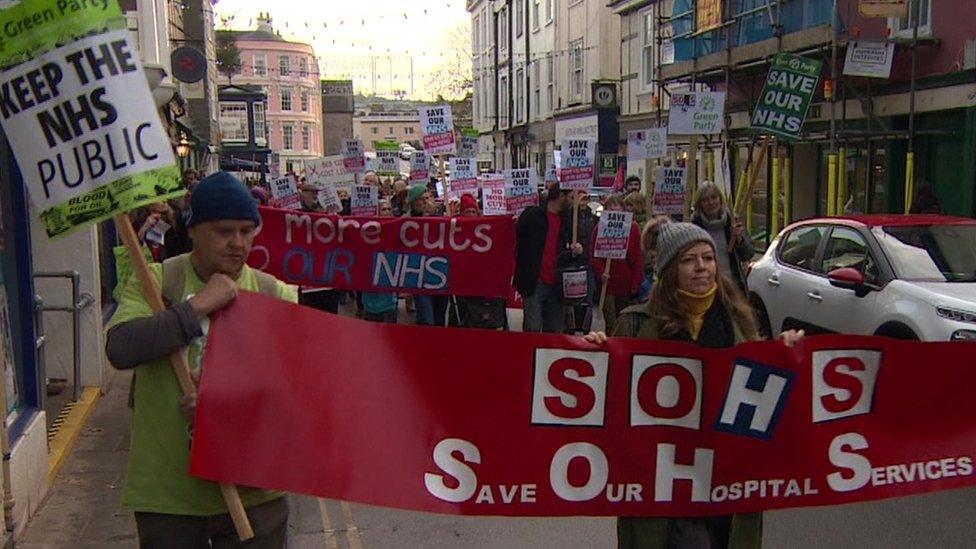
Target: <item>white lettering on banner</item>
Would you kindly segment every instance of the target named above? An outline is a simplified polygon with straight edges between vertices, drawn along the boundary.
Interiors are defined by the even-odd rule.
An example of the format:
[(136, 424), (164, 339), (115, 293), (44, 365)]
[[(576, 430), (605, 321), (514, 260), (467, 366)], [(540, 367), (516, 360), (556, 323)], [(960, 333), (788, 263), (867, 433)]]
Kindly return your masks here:
[[(458, 241), (457, 235), (462, 232), (459, 220), (455, 218), (442, 218), (423, 222), (423, 227), (419, 222), (411, 220), (399, 223), (399, 243), (408, 248), (422, 248), (429, 251), (442, 251), (448, 246), (457, 251), (465, 250), (470, 246), (471, 250), (481, 253), (489, 252), (493, 245), (493, 239), (490, 233), (491, 225), (486, 223), (476, 225), (473, 230), (474, 238)], [(314, 243), (329, 244), (335, 241), (341, 244), (346, 240), (349, 227), (356, 229), (355, 234), (367, 244), (378, 244), (381, 239), (382, 225), (375, 221), (368, 221), (361, 224), (358, 220), (349, 218), (318, 217), (314, 222), (308, 213), (286, 213), (285, 218), (285, 243), (303, 242), (307, 245)], [(347, 238), (355, 238), (351, 234)]]
[[(733, 372), (720, 419), (717, 428), (740, 434), (766, 438), (770, 435), (787, 396), (790, 378), (765, 365), (736, 363)], [(757, 385), (761, 384), (761, 389), (752, 388), (754, 379), (758, 379)]]
[(847, 492), (857, 490), (864, 487), (871, 480), (871, 463), (865, 456), (846, 450), (866, 450), (869, 446), (868, 442), (864, 436), (858, 433), (846, 433), (833, 438), (829, 448), (829, 459), (832, 465), (846, 469), (851, 473), (849, 477), (839, 472), (830, 473), (827, 477), (829, 487), (836, 492)]
[(38, 209), (44, 211), (102, 186), (134, 174), (174, 165), (175, 159), (151, 96), (139, 57), (125, 30), (116, 30), (84, 38), (31, 59), (4, 72), (0, 81), (0, 121), (7, 136), (16, 136), (10, 143)]
[[(442, 500), (454, 503), (458, 503), (466, 501), (474, 495), (477, 489), (477, 475), (468, 463), (481, 464), (481, 455), (479, 449), (472, 443), (463, 439), (450, 438), (443, 440), (436, 445), (433, 454), (434, 464), (453, 480), (452, 484), (457, 484), (454, 488), (449, 487), (445, 480), (444, 475), (428, 472), (424, 474), (424, 483), (427, 490), (430, 494)], [(461, 454), (463, 461), (454, 457), (455, 452)]]
[(829, 350), (812, 353), (813, 375), (812, 419), (815, 423), (870, 413), (872, 408), (877, 377), (882, 357), (880, 351), (856, 350)]
[(782, 498), (815, 495), (820, 492), (813, 484), (813, 478), (804, 478), (801, 485), (801, 479), (753, 479), (712, 487), (710, 502), (715, 503), (755, 498), (765, 499), (770, 498)]
[[(599, 447), (594, 444), (585, 442), (577, 442), (564, 445), (554, 454), (550, 468), (550, 484), (555, 494), (563, 500), (575, 502), (591, 500), (605, 490), (609, 476), (609, 464), (605, 454)], [(583, 486), (577, 487), (572, 485), (569, 480), (569, 471), (570, 463), (575, 459), (583, 459), (588, 462), (589, 478)]]
[(710, 501), (714, 456), (714, 450), (698, 448), (694, 449), (694, 462), (690, 465), (676, 464), (676, 445), (668, 443), (659, 443), (657, 447), (655, 482), (655, 502), (669, 502), (673, 500), (673, 488), (675, 480), (690, 480), (692, 484), (691, 502), (706, 502)]
[(609, 356), (608, 352), (589, 352), (539, 348), (535, 354), (535, 370), (531, 420), (533, 424), (603, 426), (604, 422)]
[(703, 366), (700, 360), (687, 358), (635, 355), (633, 359), (631, 382), (630, 425), (666, 425), (699, 430), (701, 427), (701, 416), (703, 381)]

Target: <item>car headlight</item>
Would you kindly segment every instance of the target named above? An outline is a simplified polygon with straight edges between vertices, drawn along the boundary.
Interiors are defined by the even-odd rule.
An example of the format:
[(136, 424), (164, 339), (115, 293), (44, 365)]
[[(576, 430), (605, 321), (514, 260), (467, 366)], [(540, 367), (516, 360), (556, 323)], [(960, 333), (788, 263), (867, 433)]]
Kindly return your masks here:
[(936, 311), (939, 316), (951, 320), (961, 322), (976, 323), (976, 313), (943, 307), (936, 307)]
[(950, 339), (952, 341), (969, 341), (976, 342), (976, 331), (970, 330), (956, 330), (952, 335)]

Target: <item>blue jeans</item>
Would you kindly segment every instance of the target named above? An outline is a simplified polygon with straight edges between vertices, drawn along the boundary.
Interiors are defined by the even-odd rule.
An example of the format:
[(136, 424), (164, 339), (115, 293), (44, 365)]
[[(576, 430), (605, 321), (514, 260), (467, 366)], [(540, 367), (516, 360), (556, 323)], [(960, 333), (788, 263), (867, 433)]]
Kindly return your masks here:
[(523, 296), (524, 303), (523, 308), (523, 332), (531, 332), (562, 333), (564, 323), (564, 303), (558, 292), (557, 287), (539, 283), (531, 296)]

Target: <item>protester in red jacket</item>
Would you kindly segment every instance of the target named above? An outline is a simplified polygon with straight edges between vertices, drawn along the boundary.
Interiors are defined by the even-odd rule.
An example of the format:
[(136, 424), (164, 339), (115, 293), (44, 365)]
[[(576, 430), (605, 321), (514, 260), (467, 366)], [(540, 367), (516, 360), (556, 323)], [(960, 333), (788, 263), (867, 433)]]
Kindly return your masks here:
[[(597, 296), (601, 295), (603, 283), (608, 285), (603, 310), (607, 329), (612, 330), (618, 314), (632, 302), (638, 294), (643, 278), (643, 252), (641, 246), (641, 232), (638, 224), (632, 222), (626, 258), (614, 261), (607, 274), (607, 259), (591, 256), (590, 265), (597, 279)], [(605, 211), (620, 211), (624, 209), (623, 200), (618, 196), (610, 196), (603, 207)], [(595, 243), (598, 227), (594, 227), (590, 241)]]

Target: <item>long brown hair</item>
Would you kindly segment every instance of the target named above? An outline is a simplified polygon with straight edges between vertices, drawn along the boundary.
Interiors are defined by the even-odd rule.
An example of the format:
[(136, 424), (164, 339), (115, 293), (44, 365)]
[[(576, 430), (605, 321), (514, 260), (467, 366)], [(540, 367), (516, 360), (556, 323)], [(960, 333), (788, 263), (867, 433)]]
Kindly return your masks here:
[[(692, 313), (685, 300), (678, 293), (678, 266), (681, 256), (692, 246), (699, 243), (695, 241), (681, 249), (672, 261), (666, 266), (653, 286), (649, 302), (652, 321), (656, 323), (660, 335), (666, 337), (675, 335), (684, 330), (692, 331)], [(739, 329), (746, 341), (755, 341), (760, 339), (757, 320), (753, 309), (737, 285), (716, 269), (716, 299), (720, 300), (729, 314), (734, 325)]]

